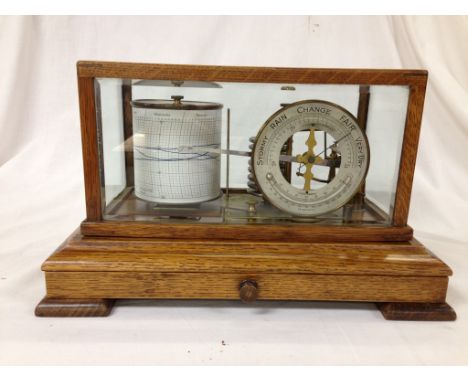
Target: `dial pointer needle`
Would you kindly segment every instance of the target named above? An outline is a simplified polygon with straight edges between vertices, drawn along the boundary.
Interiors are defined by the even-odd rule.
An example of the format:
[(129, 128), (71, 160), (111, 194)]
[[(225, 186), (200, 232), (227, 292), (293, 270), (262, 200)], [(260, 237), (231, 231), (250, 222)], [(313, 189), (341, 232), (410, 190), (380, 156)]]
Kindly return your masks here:
[(352, 133), (350, 132), (348, 133), (339, 139), (329, 146), (324, 150), (323, 151), (316, 155), (315, 154), (315, 158), (319, 156), (325, 152), (333, 146), (335, 145), (344, 139)]

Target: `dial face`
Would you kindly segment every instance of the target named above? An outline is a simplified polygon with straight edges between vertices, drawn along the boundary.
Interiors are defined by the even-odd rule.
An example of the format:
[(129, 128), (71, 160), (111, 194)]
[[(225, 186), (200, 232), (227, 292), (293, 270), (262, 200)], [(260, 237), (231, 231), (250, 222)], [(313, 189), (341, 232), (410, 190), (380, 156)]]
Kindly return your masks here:
[[(316, 216), (338, 209), (351, 199), (358, 190), (365, 178), (369, 164), (369, 148), (366, 136), (351, 113), (336, 104), (319, 100), (307, 100), (291, 104), (281, 109), (269, 118), (258, 133), (253, 150), (253, 171), (258, 185), (265, 198), (276, 207), (297, 216)], [(287, 180), (280, 168), (280, 162), (291, 162), (293, 178)], [(284, 147), (289, 144), (292, 149), (291, 155), (284, 155)]]

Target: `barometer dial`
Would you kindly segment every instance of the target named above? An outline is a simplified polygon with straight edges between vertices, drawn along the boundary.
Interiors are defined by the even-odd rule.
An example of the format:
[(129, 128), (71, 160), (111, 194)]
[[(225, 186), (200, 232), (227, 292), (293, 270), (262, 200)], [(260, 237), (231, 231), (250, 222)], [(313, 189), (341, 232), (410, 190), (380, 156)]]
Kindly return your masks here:
[[(352, 114), (340, 106), (326, 101), (316, 100), (307, 100), (290, 104), (276, 112), (264, 123), (257, 136), (253, 149), (252, 169), (259, 188), (265, 198), (276, 207), (297, 216), (317, 216), (338, 209), (351, 199), (365, 179), (369, 164), (369, 145), (365, 134)], [(292, 162), (295, 178), (288, 182), (279, 167), (282, 161)], [(293, 153), (289, 156), (282, 154), (281, 149), (289, 139), (293, 139)]]

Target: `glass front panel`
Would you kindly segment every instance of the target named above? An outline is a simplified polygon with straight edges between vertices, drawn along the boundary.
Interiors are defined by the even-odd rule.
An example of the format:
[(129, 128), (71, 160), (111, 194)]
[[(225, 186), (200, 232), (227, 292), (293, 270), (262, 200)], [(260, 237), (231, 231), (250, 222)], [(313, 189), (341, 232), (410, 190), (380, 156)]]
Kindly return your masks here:
[(183, 223), (187, 222), (242, 224), (327, 224), (387, 225), (391, 223), (409, 92), (408, 86), (380, 86), (241, 83), (96, 79), (97, 112), (104, 219), (111, 220)]

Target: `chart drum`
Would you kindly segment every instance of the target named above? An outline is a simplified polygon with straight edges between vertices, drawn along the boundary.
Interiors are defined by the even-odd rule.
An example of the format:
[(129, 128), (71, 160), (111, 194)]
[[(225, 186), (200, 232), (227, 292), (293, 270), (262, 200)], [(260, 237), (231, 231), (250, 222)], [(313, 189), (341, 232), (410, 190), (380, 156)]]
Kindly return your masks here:
[[(217, 198), (221, 195), (220, 177), (221, 113), (223, 105), (217, 103), (186, 101), (182, 101), (183, 96), (171, 96), (172, 100), (141, 99), (132, 101), (133, 113), (133, 127), (134, 131), (133, 144), (135, 175), (135, 193), (138, 198), (160, 204), (195, 204)], [(198, 146), (201, 150), (192, 150)], [(203, 148), (207, 149), (206, 153)]]

